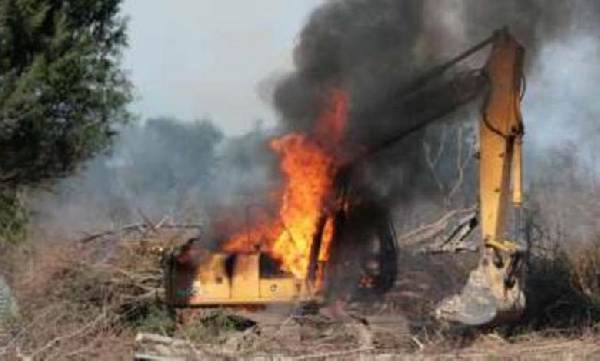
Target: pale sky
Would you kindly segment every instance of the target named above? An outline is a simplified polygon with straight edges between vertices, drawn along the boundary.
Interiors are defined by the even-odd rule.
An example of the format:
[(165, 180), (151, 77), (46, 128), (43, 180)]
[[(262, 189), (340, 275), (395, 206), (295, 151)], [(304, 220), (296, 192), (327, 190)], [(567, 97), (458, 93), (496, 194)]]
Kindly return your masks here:
[(259, 118), (272, 123), (276, 116), (269, 104), (259, 96), (258, 88), (265, 80), (292, 68), (292, 51), (298, 35), (310, 13), (322, 0), (125, 0), (124, 11), (130, 18), (129, 29), (130, 47), (125, 54), (125, 67), (129, 70), (138, 98), (132, 109), (144, 118), (166, 115), (188, 120), (209, 117), (229, 134), (238, 134), (251, 128), (255, 120)]

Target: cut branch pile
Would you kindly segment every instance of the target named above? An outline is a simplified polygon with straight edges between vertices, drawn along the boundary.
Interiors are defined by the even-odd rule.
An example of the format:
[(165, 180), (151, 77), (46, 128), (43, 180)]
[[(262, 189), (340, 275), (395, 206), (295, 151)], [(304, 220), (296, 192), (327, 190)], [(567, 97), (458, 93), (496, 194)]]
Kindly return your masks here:
[(168, 329), (172, 323), (163, 307), (163, 277), (160, 264), (163, 251), (198, 235), (199, 226), (174, 224), (164, 219), (156, 223), (144, 222), (70, 241), (55, 239), (39, 243), (23, 257), (21, 276), (15, 281), (14, 290), (20, 305), (22, 318), (15, 323), (14, 331), (3, 350), (4, 354), (14, 356), (18, 354), (35, 359), (92, 359), (108, 348), (124, 355), (132, 354), (135, 331), (145, 327), (158, 331)]

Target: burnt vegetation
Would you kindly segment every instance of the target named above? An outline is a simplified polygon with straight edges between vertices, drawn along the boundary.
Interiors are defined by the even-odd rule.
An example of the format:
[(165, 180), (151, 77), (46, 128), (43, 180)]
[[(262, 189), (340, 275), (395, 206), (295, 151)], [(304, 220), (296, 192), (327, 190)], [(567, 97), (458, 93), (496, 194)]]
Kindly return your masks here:
[[(460, 356), (480, 358), (498, 353), (515, 358), (540, 355), (597, 357), (600, 313), (600, 231), (599, 226), (600, 172), (597, 160), (600, 110), (593, 95), (600, 80), (598, 29), (599, 4), (594, 1), (446, 1), (337, 0), (325, 3), (310, 16), (294, 51), (295, 70), (278, 80), (272, 96), (281, 121), (273, 130), (257, 124), (253, 131), (233, 138), (220, 131), (217, 119), (188, 122), (169, 117), (124, 125), (130, 116), (123, 107), (130, 99), (130, 85), (118, 65), (119, 55), (126, 43), (125, 24), (119, 14), (119, 1), (32, 1), (0, 0), (0, 215), (0, 275), (6, 277), (19, 310), (6, 318), (0, 306), (0, 356), (48, 359), (97, 359), (152, 354), (168, 348), (171, 355), (193, 358), (277, 355), (343, 358), (390, 353), (437, 358)], [(446, 292), (459, 289), (474, 262), (469, 256), (424, 254), (424, 239), (434, 239), (474, 210), (477, 199), (477, 139), (475, 123), (480, 103), (460, 109), (436, 124), (410, 135), (397, 145), (360, 164), (353, 193), (390, 218), (396, 231), (398, 285), (387, 296), (352, 305), (348, 313), (305, 315), (296, 310), (273, 311), (278, 317), (253, 321), (245, 310), (213, 309), (174, 317), (165, 304), (162, 268), (163, 252), (198, 236), (207, 248), (216, 248), (223, 237), (219, 224), (246, 226), (251, 208), (271, 215), (276, 208), (269, 194), (281, 181), (276, 158), (266, 144), (275, 135), (312, 129), (331, 86), (347, 90), (351, 106), (343, 155), (351, 159), (354, 152), (410, 127), (419, 104), (410, 109), (398, 107), (398, 91), (409, 81), (503, 26), (508, 26), (527, 48), (527, 86), (523, 103), (527, 135), (525, 139), (526, 199), (523, 215), (514, 231), (527, 246), (526, 312), (517, 322), (481, 330), (459, 330), (432, 321), (430, 311)], [(455, 72), (467, 74), (474, 65), (465, 64)]]

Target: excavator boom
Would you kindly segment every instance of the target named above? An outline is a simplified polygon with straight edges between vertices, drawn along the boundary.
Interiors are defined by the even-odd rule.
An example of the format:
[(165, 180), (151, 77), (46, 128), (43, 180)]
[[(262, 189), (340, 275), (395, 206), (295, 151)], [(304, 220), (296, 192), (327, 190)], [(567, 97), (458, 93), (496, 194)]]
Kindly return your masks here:
[(509, 34), (503, 34), (495, 44), (490, 60), (486, 68), (486, 72), (490, 81), (490, 92), (480, 122), (480, 201), (483, 238), (492, 240), (500, 237), (505, 231), (505, 219), (511, 188), (511, 179), (513, 183), (512, 192), (513, 204), (520, 206), (522, 202), (522, 146), (523, 126), (520, 109), (521, 83), (522, 77), (523, 49)]

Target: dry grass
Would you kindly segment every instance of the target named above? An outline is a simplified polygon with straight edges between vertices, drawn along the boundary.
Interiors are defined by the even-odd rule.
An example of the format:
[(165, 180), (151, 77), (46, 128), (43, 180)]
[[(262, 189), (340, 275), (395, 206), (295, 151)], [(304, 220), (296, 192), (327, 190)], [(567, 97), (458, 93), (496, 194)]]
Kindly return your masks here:
[(5, 258), (10, 258), (14, 293), (19, 302), (21, 317), (16, 324), (4, 352), (19, 353), (39, 359), (132, 359), (134, 338), (138, 329), (168, 325), (168, 317), (160, 307), (162, 276), (159, 265), (160, 257), (152, 251), (159, 241), (165, 246), (174, 239), (173, 235), (155, 234), (156, 238), (149, 236), (130, 235), (83, 244), (76, 240), (44, 240), (29, 248), (14, 248)]
[(2, 357), (19, 353), (39, 359), (79, 360), (97, 359), (104, 360), (132, 359), (135, 348), (135, 335), (139, 332), (148, 332), (180, 339), (194, 346), (198, 359), (266, 355), (283, 355), (300, 359), (350, 359), (355, 357), (394, 354), (417, 359), (487, 359), (499, 355), (504, 359), (599, 357), (600, 353), (597, 343), (600, 337), (595, 326), (600, 320), (598, 309), (599, 287), (600, 243), (592, 242), (590, 247), (572, 248), (568, 252), (556, 247), (550, 252), (533, 252), (528, 285), (529, 306), (525, 316), (518, 324), (494, 330), (461, 332), (441, 328), (435, 324), (409, 329), (407, 324), (380, 325), (347, 315), (337, 318), (321, 316), (301, 317), (285, 317), (279, 322), (240, 326), (245, 321), (224, 310), (199, 313), (184, 325), (175, 325), (162, 305), (160, 258), (153, 250), (156, 246), (167, 247), (185, 240), (188, 235), (167, 233), (134, 234), (99, 239), (85, 244), (67, 240), (38, 242), (35, 247), (6, 249), (2, 257), (3, 271), (12, 274), (12, 283), (21, 308), (21, 317), (9, 339), (4, 341), (5, 353)]
[(573, 285), (578, 292), (592, 303), (596, 305), (600, 305), (600, 238), (594, 240), (586, 245), (575, 247), (568, 253), (568, 259), (572, 273), (572, 281)]

